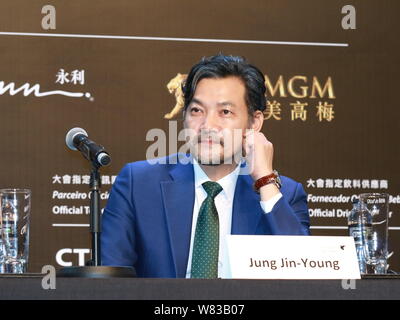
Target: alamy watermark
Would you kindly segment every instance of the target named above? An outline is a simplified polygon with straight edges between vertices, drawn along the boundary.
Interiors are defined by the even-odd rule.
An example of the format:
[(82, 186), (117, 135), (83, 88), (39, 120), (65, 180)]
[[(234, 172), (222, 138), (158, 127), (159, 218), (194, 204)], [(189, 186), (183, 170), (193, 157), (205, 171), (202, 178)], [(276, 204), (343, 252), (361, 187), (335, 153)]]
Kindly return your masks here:
[(353, 30), (356, 29), (356, 10), (354, 6), (352, 5), (346, 5), (342, 7), (341, 12), (343, 14), (345, 14), (342, 19), (341, 21), (341, 25), (344, 30), (353, 29)]
[[(201, 164), (209, 165), (232, 164), (241, 164), (240, 174), (250, 174), (254, 165), (254, 140), (253, 129), (225, 129), (218, 131), (214, 129), (206, 129), (196, 130), (188, 128), (184, 128), (178, 132), (178, 126), (177, 121), (169, 121), (169, 125), (167, 134), (163, 129), (155, 128), (149, 130), (146, 135), (146, 141), (154, 142), (146, 149), (146, 159), (149, 164), (177, 164), (175, 163), (187, 164), (192, 163), (194, 158)], [(178, 154), (178, 157), (167, 157), (172, 154)], [(180, 143), (183, 144), (178, 148)]]
[(44, 30), (48, 30), (50, 29), (55, 30), (56, 28), (56, 8), (52, 5), (44, 5), (41, 10), (41, 13), (44, 14), (41, 21), (41, 25)]
[(47, 290), (55, 290), (56, 288), (56, 270), (54, 266), (50, 265), (46, 265), (42, 267), (41, 273), (44, 274), (44, 275), (41, 282), (42, 289)]
[(341, 282), (342, 289), (347, 290), (352, 289), (350, 290), (355, 290), (356, 288), (356, 280), (354, 279), (342, 279)]

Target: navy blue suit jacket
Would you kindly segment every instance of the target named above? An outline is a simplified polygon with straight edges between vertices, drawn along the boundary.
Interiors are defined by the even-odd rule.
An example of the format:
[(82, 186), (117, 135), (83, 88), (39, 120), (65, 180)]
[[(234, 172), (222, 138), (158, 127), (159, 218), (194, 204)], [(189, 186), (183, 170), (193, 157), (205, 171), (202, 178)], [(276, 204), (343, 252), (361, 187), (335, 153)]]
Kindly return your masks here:
[[(149, 277), (184, 278), (186, 274), (192, 227), (192, 218), (195, 196), (193, 165), (180, 163), (151, 165), (146, 160), (128, 164), (122, 169), (113, 186), (102, 219), (103, 232), (101, 237), (102, 255), (102, 264), (116, 266), (134, 266), (139, 277)], [(283, 196), (276, 204), (270, 213), (265, 214), (260, 205), (260, 195), (253, 191), (253, 181), (250, 175), (239, 175), (235, 191), (232, 216), (231, 234), (256, 235), (309, 235), (309, 218), (306, 194), (301, 184), (281, 175), (282, 185), (281, 192)]]

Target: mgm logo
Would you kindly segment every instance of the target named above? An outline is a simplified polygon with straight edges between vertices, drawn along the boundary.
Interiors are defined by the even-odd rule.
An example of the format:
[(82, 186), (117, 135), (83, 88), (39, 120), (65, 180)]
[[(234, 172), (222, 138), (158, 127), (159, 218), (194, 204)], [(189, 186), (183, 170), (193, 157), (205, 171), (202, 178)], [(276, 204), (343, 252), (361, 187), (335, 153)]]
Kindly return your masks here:
[[(306, 76), (298, 75), (293, 76), (286, 81), (283, 75), (280, 75), (275, 82), (271, 81), (268, 75), (265, 75), (266, 97), (270, 100), (273, 98), (288, 98), (303, 99), (307, 98), (312, 99), (321, 99), (325, 98), (330, 99), (336, 99), (333, 86), (332, 78), (329, 76), (326, 80), (322, 82), (315, 75), (311, 78)], [(178, 73), (174, 78), (170, 80), (167, 86), (169, 93), (174, 95), (176, 101), (175, 105), (171, 111), (163, 116), (164, 118), (171, 119), (181, 112), (184, 106), (184, 101), (182, 89), (182, 85), (188, 75)]]

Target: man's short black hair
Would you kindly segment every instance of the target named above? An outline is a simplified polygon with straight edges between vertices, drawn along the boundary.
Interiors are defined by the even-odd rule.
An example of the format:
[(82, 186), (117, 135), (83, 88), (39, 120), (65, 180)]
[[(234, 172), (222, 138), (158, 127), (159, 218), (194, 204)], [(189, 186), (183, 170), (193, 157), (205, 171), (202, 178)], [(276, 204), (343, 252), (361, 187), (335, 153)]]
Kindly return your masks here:
[(251, 115), (257, 110), (264, 111), (266, 108), (266, 99), (265, 94), (266, 90), (265, 83), (265, 78), (262, 72), (256, 67), (248, 63), (245, 58), (237, 56), (218, 54), (210, 57), (205, 57), (198, 63), (192, 67), (182, 88), (184, 95), (184, 109), (185, 111), (193, 98), (197, 86), (200, 81), (205, 78), (224, 78), (232, 76), (237, 77), (242, 81), (246, 88), (245, 99), (248, 109), (249, 114)]

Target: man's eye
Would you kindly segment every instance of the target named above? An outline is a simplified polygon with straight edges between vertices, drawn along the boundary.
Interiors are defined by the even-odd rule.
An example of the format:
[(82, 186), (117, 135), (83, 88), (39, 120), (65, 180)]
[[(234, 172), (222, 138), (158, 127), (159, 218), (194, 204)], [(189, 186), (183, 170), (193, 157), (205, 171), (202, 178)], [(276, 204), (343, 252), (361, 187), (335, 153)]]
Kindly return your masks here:
[(229, 110), (227, 109), (223, 109), (225, 110), (222, 110), (223, 115), (229, 115), (233, 113)]
[(197, 113), (200, 112), (200, 109), (196, 107), (192, 107), (190, 111), (193, 113)]

